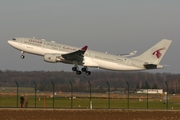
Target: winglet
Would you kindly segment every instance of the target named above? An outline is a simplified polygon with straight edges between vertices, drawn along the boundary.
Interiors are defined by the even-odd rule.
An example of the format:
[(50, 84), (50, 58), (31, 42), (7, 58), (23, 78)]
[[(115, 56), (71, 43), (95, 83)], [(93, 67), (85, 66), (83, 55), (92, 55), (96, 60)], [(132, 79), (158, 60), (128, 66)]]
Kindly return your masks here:
[(83, 46), (85, 47), (81, 48), (82, 51), (86, 51), (88, 47), (89, 46)]

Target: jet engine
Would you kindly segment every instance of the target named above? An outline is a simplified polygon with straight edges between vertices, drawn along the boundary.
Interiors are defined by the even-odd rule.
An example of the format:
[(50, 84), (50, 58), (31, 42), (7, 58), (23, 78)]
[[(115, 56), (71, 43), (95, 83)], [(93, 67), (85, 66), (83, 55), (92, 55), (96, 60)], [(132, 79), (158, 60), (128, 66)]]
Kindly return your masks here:
[(44, 61), (46, 62), (55, 63), (59, 60), (57, 60), (57, 55), (53, 54), (45, 54), (44, 57)]

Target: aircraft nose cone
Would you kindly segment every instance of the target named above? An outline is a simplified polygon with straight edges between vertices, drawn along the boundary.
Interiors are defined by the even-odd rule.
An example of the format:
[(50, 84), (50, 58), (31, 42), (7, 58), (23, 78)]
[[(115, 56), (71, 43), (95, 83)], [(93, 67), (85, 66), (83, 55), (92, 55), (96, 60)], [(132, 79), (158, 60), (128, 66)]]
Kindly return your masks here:
[(10, 44), (10, 40), (6, 41)]
[(9, 45), (11, 42), (10, 40), (7, 41)]
[(12, 41), (10, 40), (7, 41), (9, 45), (12, 45)]

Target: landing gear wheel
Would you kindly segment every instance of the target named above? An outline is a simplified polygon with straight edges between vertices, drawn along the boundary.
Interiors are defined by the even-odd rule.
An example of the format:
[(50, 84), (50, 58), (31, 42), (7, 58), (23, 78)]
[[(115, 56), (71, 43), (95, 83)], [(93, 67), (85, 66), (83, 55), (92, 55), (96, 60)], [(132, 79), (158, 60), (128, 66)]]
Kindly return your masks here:
[(21, 55), (21, 59), (24, 59), (26, 57), (23, 55)]
[(77, 67), (73, 67), (72, 70), (73, 71), (77, 71)]
[(91, 74), (90, 70), (89, 72), (87, 67), (84, 67), (80, 70), (83, 72), (87, 75), (90, 75)]
[(83, 72), (80, 71), (76, 71), (76, 74), (79, 75)]
[(90, 75), (92, 73), (90, 71), (86, 71), (86, 75)]
[(80, 69), (83, 71), (81, 72), (86, 72), (88, 70), (85, 68)]

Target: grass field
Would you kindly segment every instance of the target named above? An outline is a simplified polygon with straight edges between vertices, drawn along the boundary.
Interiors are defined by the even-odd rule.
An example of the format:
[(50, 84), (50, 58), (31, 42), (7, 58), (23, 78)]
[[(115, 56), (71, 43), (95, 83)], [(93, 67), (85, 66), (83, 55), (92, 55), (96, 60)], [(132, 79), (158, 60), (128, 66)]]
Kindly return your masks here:
[[(127, 94), (116, 94), (110, 93), (110, 100), (107, 93), (91, 93), (92, 99), (92, 106), (93, 110), (90, 110), (90, 93), (79, 93), (73, 92), (73, 99), (71, 99), (71, 93), (67, 92), (68, 93), (62, 92), (55, 92), (54, 100), (52, 96), (52, 92), (36, 92), (36, 100), (35, 97), (34, 88), (19, 88), (18, 93), (18, 97), (17, 95), (16, 88), (4, 88), (0, 93), (0, 119), (7, 120), (13, 119), (14, 120), (22, 120), (26, 119), (33, 120), (54, 120), (58, 119), (85, 120), (83, 119), (90, 120), (101, 120), (99, 119), (108, 120), (112, 119), (115, 120), (131, 120), (129, 119), (138, 120), (177, 120), (180, 116), (179, 112), (180, 106), (180, 95), (176, 95), (168, 94), (168, 104), (165, 104), (164, 96), (160, 94), (148, 94), (148, 105), (147, 102), (147, 94), (129, 94), (129, 104), (128, 103)], [(26, 96), (26, 93), (29, 99), (29, 104), (27, 109), (20, 108), (20, 96), (22, 95)], [(166, 110), (166, 105), (168, 105), (168, 110)], [(128, 105), (130, 106), (128, 110)], [(54, 109), (52, 109), (54, 105)], [(148, 111), (147, 109), (148, 106)]]
[[(90, 103), (89, 93), (73, 93), (74, 99), (71, 100), (71, 93), (64, 93), (60, 92), (55, 94), (54, 101), (52, 96), (52, 92), (37, 92), (36, 97), (36, 103), (35, 100), (35, 93), (33, 92), (33, 88), (23, 88), (19, 89), (18, 98), (17, 96), (16, 89), (14, 88), (5, 88), (4, 90), (0, 92), (0, 106), (1, 108), (12, 107), (20, 107), (20, 96), (23, 95), (25, 96), (27, 93), (29, 99), (28, 106), (30, 108), (35, 108), (33, 107), (42, 108), (53, 108), (53, 104), (55, 109), (56, 108), (66, 108), (68, 109), (72, 107), (72, 108), (81, 109), (89, 109)], [(147, 102), (147, 98), (146, 94), (130, 94), (129, 98), (129, 105), (128, 103), (127, 94), (112, 94), (110, 95), (111, 97), (109, 101), (108, 97), (108, 93), (92, 93), (92, 108), (95, 109), (109, 109), (107, 108), (114, 109), (128, 109), (128, 104), (130, 109), (166, 109), (167, 105), (166, 107), (165, 101), (162, 96), (163, 95), (157, 94), (149, 94), (148, 97), (148, 104)], [(168, 109), (176, 109), (174, 110), (180, 109), (180, 102), (179, 97), (180, 95), (175, 95), (169, 94), (168, 97)]]

